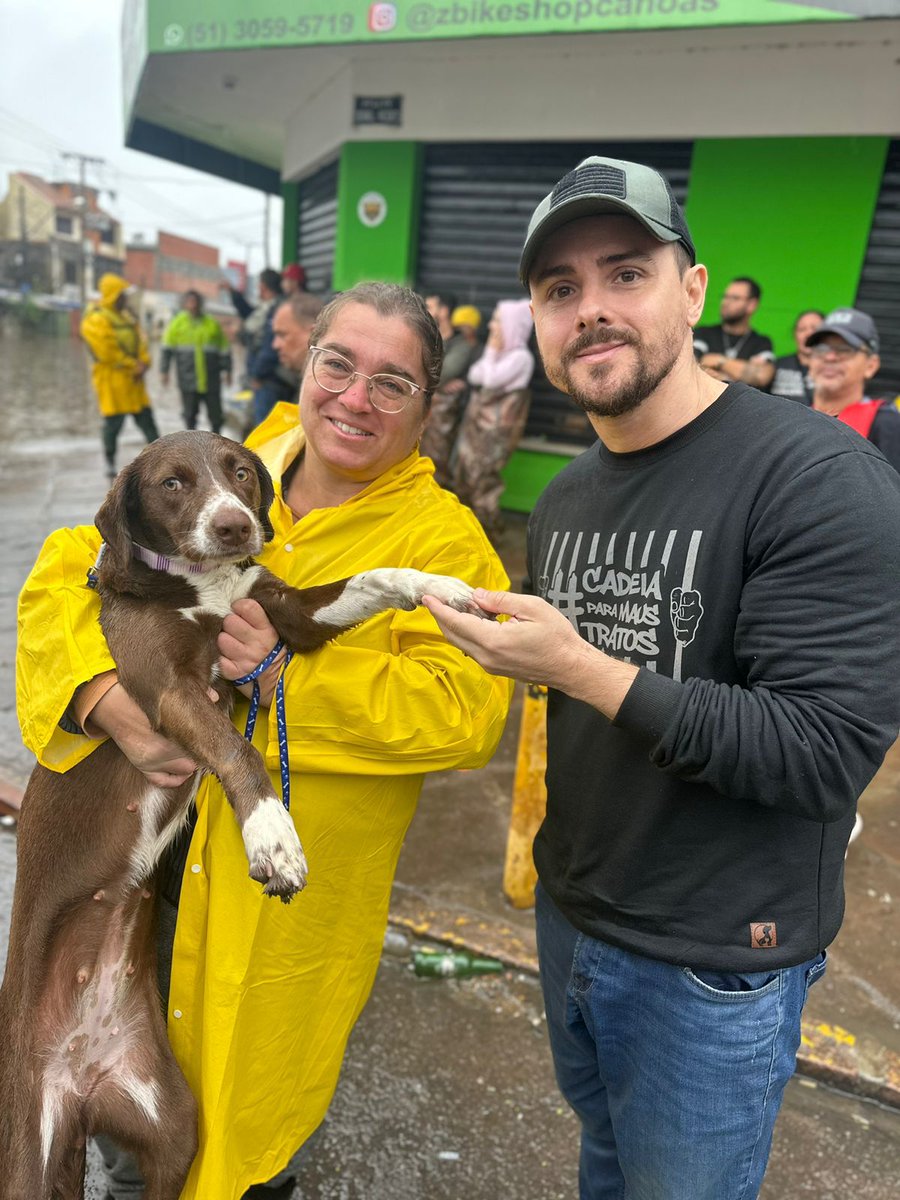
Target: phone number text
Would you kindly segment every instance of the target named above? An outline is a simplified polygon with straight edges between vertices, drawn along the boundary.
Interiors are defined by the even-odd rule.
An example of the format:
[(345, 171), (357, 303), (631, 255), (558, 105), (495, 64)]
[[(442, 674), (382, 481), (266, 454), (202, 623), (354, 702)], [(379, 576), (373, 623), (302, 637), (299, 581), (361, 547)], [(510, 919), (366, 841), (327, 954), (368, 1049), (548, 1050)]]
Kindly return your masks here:
[(229, 22), (219, 21), (190, 24), (184, 27), (184, 45), (197, 47), (239, 42), (258, 42), (277, 41), (292, 37), (303, 38), (352, 34), (354, 27), (354, 14), (345, 12), (341, 13), (309, 14), (292, 19), (283, 17), (237, 19)]

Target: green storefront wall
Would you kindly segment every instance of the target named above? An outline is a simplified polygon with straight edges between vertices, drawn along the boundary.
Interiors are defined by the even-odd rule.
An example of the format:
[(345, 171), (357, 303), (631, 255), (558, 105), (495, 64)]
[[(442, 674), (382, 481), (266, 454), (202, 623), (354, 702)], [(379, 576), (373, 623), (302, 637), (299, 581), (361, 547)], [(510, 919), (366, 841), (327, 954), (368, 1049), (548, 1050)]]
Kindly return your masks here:
[[(702, 139), (694, 144), (686, 214), (701, 259), (710, 270), (710, 284), (704, 322), (717, 323), (719, 297), (731, 277), (748, 274), (760, 282), (764, 296), (753, 325), (773, 338), (779, 355), (793, 350), (791, 330), (796, 315), (805, 308), (828, 309), (854, 302), (885, 163), (889, 139), (883, 137)], [(415, 278), (422, 148), (417, 142), (346, 142), (340, 156), (334, 287), (342, 290), (365, 278), (408, 284)], [(514, 511), (530, 511), (543, 488), (570, 459), (570, 454), (519, 449), (505, 469), (503, 506)]]
[(348, 142), (343, 146), (339, 165), (337, 227), (333, 284), (336, 290), (346, 289), (361, 281), (374, 279), (395, 283), (407, 284), (414, 280), (418, 239), (418, 205), (420, 184), (421, 144), (409, 141), (390, 142)]
[(773, 338), (777, 354), (793, 353), (792, 327), (797, 315), (806, 308), (830, 309), (854, 304), (888, 149), (887, 137), (769, 138), (699, 140), (693, 150), (686, 215), (700, 258), (709, 268), (710, 282), (703, 324), (718, 323), (720, 296), (733, 277), (747, 274), (761, 283), (763, 295), (753, 326)]

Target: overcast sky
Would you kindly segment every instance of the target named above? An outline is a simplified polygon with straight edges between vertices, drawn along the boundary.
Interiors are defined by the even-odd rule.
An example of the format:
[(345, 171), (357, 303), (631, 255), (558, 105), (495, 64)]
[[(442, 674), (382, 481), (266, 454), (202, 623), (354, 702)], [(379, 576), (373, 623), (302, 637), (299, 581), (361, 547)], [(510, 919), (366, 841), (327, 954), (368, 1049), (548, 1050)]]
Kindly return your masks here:
[[(0, 0), (0, 24), (3, 30), (3, 58), (0, 74), (0, 195), (6, 195), (8, 172), (22, 169), (52, 180), (77, 178), (77, 164), (63, 161), (60, 151), (77, 152), (106, 160), (104, 168), (89, 168), (88, 183), (116, 193), (113, 200), (105, 190), (101, 205), (124, 223), (126, 240), (140, 232), (153, 241), (159, 228), (220, 247), (221, 259), (246, 259), (249, 246), (251, 272), (263, 267), (264, 198), (260, 192), (176, 166), (166, 160), (124, 149), (120, 40), (122, 0)], [(272, 197), (270, 262), (280, 266), (281, 201)]]

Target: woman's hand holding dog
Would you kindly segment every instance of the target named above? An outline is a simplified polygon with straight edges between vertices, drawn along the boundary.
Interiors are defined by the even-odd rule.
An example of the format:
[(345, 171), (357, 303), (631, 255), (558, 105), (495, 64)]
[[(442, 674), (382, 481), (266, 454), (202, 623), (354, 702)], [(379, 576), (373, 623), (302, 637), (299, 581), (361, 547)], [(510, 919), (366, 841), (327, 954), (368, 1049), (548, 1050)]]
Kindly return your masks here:
[(183, 748), (154, 731), (146, 715), (118, 682), (103, 695), (91, 711), (91, 724), (112, 738), (126, 757), (157, 787), (168, 788), (177, 787), (188, 779), (197, 769), (196, 762), (184, 753)]
[[(253, 599), (242, 599), (235, 602), (229, 615), (225, 618), (218, 642), (220, 668), (224, 679), (236, 679), (248, 674), (269, 654), (279, 640), (277, 631), (270, 623), (262, 606)], [(285, 653), (283, 650), (270, 667), (258, 677), (261, 704), (266, 707), (270, 704), (281, 669)], [(249, 698), (253, 687), (252, 682), (237, 689)]]

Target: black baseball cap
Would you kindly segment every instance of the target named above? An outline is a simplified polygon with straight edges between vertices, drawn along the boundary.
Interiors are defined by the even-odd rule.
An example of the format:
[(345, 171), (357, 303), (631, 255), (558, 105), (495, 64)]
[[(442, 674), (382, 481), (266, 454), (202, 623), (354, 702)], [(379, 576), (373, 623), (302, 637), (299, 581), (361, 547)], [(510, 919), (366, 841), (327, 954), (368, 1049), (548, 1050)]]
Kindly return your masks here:
[(879, 341), (877, 329), (874, 320), (865, 312), (851, 308), (839, 308), (828, 314), (823, 322), (814, 333), (807, 338), (807, 348), (821, 342), (829, 334), (838, 335), (851, 346), (857, 349), (864, 349), (873, 354), (879, 354)]
[(683, 214), (666, 179), (656, 170), (643, 164), (591, 155), (562, 178), (537, 207), (531, 217), (520, 261), (519, 274), (521, 282), (527, 287), (530, 271), (540, 246), (550, 234), (563, 225), (578, 218), (601, 214), (623, 214), (635, 218), (656, 238), (663, 242), (680, 242), (689, 254), (692, 264), (696, 262), (696, 252)]

